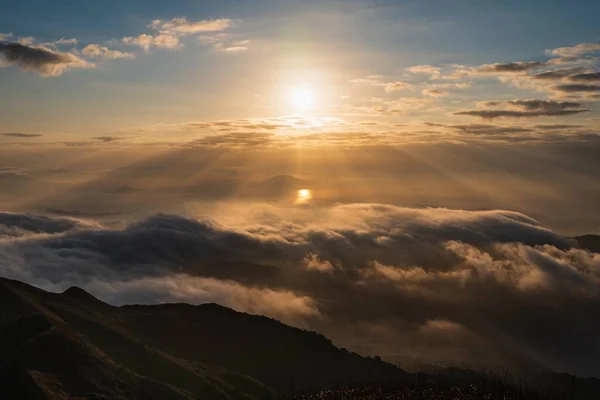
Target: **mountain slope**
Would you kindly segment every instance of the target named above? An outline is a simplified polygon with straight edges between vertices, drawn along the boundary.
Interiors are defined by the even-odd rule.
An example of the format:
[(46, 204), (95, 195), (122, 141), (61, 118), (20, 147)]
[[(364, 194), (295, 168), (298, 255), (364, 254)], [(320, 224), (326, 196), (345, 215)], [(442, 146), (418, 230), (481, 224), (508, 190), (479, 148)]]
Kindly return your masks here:
[(184, 304), (114, 307), (102, 302), (79, 288), (71, 288), (61, 294), (49, 293), (16, 281), (0, 279), (0, 399), (18, 398), (45, 399), (82, 398), (139, 399), (254, 399), (264, 398), (272, 392), (263, 383), (280, 391), (315, 388), (364, 381), (397, 381), (406, 375), (402, 370), (378, 360), (365, 358), (336, 348), (323, 336), (289, 327), (271, 319), (239, 313), (216, 305), (191, 306)]
[(581, 248), (594, 252), (599, 253), (600, 251), (600, 235), (595, 235), (590, 234), (586, 235), (580, 236), (574, 238), (578, 243)]

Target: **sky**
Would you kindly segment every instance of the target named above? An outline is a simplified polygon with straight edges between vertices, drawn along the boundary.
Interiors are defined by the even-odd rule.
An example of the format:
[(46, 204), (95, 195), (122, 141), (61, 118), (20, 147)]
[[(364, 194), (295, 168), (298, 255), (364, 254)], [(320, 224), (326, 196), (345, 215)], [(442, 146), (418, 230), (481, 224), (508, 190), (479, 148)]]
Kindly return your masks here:
[[(594, 70), (594, 45), (599, 35), (594, 19), (600, 7), (593, 1), (564, 2), (528, 1), (485, 2), (471, 1), (276, 1), (160, 1), (119, 3), (63, 1), (10, 2), (0, 20), (5, 43), (21, 43), (32, 48), (43, 48), (67, 59), (59, 62), (6, 57), (10, 49), (3, 49), (1, 129), (10, 132), (71, 134), (81, 139), (154, 124), (172, 124), (240, 118), (266, 118), (300, 113), (289, 102), (290, 87), (305, 86), (314, 91), (315, 104), (309, 115), (338, 117), (351, 122), (374, 119), (390, 122), (474, 122), (478, 119), (453, 114), (477, 108), (474, 102), (566, 98), (594, 100), (599, 90), (569, 91), (552, 90), (561, 83), (592, 84), (597, 81), (534, 80), (530, 75), (554, 69), (578, 68)], [(514, 62), (546, 62), (551, 60), (555, 63), (512, 71), (486, 71), (480, 66)], [(571, 60), (550, 52), (555, 49), (572, 47), (582, 43), (591, 43), (590, 51), (571, 50)], [(580, 107), (597, 111), (591, 103), (586, 102)], [(503, 103), (496, 108), (519, 108)], [(578, 117), (593, 117), (594, 112), (586, 112)]]
[(600, 234), (600, 34), (598, 1), (370, 1), (214, 0), (196, 1), (0, 0), (0, 275), (58, 292), (76, 284), (109, 303), (217, 302), (241, 311), (263, 314), (327, 335), (337, 345), (416, 369), (426, 364), (475, 365), (598, 376), (598, 314), (600, 310), (600, 257), (598, 245), (581, 245), (574, 236)]

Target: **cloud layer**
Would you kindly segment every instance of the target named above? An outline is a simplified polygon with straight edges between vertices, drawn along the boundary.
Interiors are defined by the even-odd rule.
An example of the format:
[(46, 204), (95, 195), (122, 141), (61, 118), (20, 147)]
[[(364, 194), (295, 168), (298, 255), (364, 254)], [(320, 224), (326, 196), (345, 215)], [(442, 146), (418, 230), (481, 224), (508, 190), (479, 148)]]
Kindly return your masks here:
[(595, 375), (599, 351), (595, 334), (600, 328), (595, 317), (600, 311), (600, 255), (576, 247), (576, 243), (543, 227), (526, 215), (508, 211), (473, 211), (405, 208), (380, 204), (350, 204), (324, 208), (282, 208), (256, 205), (211, 212), (213, 219), (160, 215), (111, 229), (90, 221), (6, 213), (0, 215), (0, 274), (55, 291), (77, 284), (103, 299), (115, 303), (181, 301), (196, 303), (214, 301), (242, 310), (266, 314), (330, 335), (338, 344), (410, 366), (425, 362), (489, 364), (523, 368), (544, 367), (587, 375)]

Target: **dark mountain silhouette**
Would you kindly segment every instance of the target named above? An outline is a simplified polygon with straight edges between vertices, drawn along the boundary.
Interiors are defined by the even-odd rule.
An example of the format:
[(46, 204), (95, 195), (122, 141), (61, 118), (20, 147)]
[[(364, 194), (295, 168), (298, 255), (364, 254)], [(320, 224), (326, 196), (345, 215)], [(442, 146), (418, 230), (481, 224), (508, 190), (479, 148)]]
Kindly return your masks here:
[(0, 399), (60, 399), (77, 398), (112, 399), (260, 399), (291, 390), (304, 390), (362, 382), (397, 382), (409, 376), (403, 370), (376, 359), (363, 357), (334, 347), (330, 341), (321, 335), (287, 326), (273, 319), (241, 313), (213, 304), (194, 306), (183, 304), (115, 307), (102, 302), (80, 288), (72, 287), (61, 294), (49, 293), (17, 281), (0, 278)]
[(600, 235), (587, 234), (589, 235), (585, 235), (579, 236), (574, 238), (577, 242), (581, 248), (597, 253), (600, 253)]

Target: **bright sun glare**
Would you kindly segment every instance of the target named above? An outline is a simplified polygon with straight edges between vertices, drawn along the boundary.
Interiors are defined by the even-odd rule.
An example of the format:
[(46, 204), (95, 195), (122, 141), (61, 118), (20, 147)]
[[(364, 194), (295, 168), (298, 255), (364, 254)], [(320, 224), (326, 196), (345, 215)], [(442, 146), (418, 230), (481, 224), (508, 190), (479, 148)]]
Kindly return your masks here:
[(305, 203), (308, 201), (312, 199), (312, 193), (310, 189), (301, 189), (297, 191), (297, 203)]
[(298, 111), (305, 111), (313, 108), (315, 100), (313, 92), (305, 88), (301, 87), (293, 87), (291, 91), (291, 103), (294, 109)]

